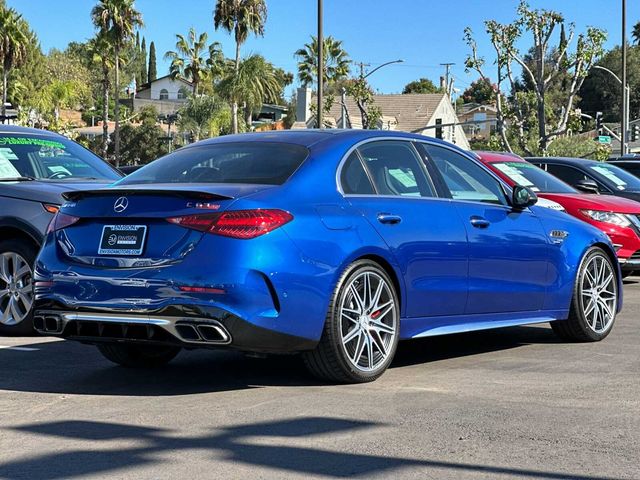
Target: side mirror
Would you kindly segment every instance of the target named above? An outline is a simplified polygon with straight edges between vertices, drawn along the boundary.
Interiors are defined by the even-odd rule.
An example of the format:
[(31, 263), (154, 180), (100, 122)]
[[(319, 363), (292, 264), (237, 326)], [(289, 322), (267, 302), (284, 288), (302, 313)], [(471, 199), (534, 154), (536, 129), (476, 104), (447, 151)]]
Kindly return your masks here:
[(522, 210), (535, 204), (538, 200), (538, 198), (534, 191), (527, 187), (519, 185), (515, 185), (513, 188), (511, 203), (514, 210)]
[(582, 179), (577, 182), (574, 187), (579, 190), (586, 193), (592, 193), (598, 194), (599, 192), (598, 186), (596, 182), (592, 180), (588, 179)]

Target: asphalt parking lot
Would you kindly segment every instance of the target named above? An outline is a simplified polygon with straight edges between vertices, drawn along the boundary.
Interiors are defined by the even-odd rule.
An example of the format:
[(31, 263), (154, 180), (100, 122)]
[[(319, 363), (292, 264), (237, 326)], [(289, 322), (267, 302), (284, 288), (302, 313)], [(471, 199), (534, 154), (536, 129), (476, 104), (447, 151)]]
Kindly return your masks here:
[(625, 284), (625, 307), (610, 337), (598, 344), (561, 344), (546, 325), (451, 336), (401, 344), (394, 366), (378, 381), (367, 385), (327, 386), (312, 380), (295, 357), (252, 359), (233, 352), (184, 352), (163, 371), (135, 371), (117, 367), (104, 360), (93, 347), (50, 339), (0, 337), (0, 478), (19, 479), (108, 478), (240, 478), (331, 477), (443, 479), (489, 478), (579, 479), (640, 478), (640, 283), (636, 279)]

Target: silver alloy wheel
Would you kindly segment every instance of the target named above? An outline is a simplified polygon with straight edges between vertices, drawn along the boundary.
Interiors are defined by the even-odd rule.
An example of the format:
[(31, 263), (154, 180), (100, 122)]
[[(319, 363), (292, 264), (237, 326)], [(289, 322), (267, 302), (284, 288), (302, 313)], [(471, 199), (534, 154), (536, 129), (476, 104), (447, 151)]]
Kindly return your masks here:
[(397, 319), (396, 307), (391, 288), (383, 277), (376, 273), (370, 271), (361, 273), (354, 278), (347, 287), (340, 306), (340, 328), (342, 345), (351, 364), (358, 369), (365, 372), (375, 371), (387, 360), (395, 340)]
[(584, 269), (583, 276), (580, 286), (580, 299), (582, 311), (587, 324), (591, 330), (598, 334), (601, 334), (607, 331), (613, 323), (617, 305), (617, 286), (616, 277), (610, 262), (602, 255), (595, 255), (589, 259), (587, 264)]
[(33, 301), (32, 270), (28, 262), (20, 255), (14, 252), (5, 252), (0, 255), (0, 324), (11, 326), (16, 325), (23, 321), (28, 315), (32, 307)]

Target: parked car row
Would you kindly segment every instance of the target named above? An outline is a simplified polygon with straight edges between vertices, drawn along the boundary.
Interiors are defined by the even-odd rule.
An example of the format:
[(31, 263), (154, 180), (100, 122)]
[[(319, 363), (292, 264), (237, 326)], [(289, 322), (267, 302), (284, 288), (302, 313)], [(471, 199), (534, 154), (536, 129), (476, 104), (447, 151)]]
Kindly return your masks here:
[[(0, 206), (8, 218), (19, 219), (24, 229), (0, 224), (3, 248), (0, 266), (0, 321), (5, 332), (23, 333), (29, 330), (95, 345), (106, 358), (125, 366), (163, 366), (183, 349), (228, 347), (255, 353), (298, 353), (314, 375), (337, 382), (362, 382), (377, 379), (391, 363), (399, 340), (509, 326), (549, 322), (560, 337), (574, 341), (598, 341), (609, 335), (622, 304), (621, 260), (631, 261), (636, 247), (624, 236), (636, 231), (624, 223), (639, 214), (640, 203), (611, 196), (581, 194), (541, 169), (515, 156), (483, 153), (476, 155), (435, 139), (397, 132), (365, 131), (291, 131), (221, 137), (186, 146), (124, 177), (92, 154), (54, 134), (14, 128), (0, 133)], [(547, 207), (536, 205), (538, 192)], [(609, 181), (612, 176), (595, 170)]]

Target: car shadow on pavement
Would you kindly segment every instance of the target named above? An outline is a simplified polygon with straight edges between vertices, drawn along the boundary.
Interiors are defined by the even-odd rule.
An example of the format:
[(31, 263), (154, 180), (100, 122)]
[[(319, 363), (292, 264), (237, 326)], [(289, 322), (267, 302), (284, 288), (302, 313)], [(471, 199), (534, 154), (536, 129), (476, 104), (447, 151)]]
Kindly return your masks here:
[[(67, 341), (54, 341), (22, 346), (37, 349), (36, 351), (18, 351), (0, 348), (0, 390), (51, 393), (101, 395), (146, 396), (182, 395), (259, 388), (265, 386), (310, 386), (327, 384), (310, 376), (298, 356), (274, 356), (263, 358), (251, 358), (234, 351), (220, 350), (216, 351), (202, 350), (183, 352), (170, 365), (157, 369), (131, 369), (115, 366), (103, 358), (95, 347)], [(560, 343), (550, 329), (541, 327), (516, 327), (505, 329), (452, 335), (401, 342), (391, 369), (406, 366), (517, 348), (524, 345), (536, 343)]]
[(507, 350), (533, 344), (560, 344), (564, 342), (556, 336), (547, 324), (523, 326), (480, 331), (422, 338), (401, 342), (391, 368), (412, 365), (499, 351)]
[[(132, 468), (143, 468), (155, 463), (154, 468), (160, 469), (163, 455), (190, 451), (188, 458), (193, 459), (193, 451), (201, 451), (224, 477), (219, 461), (227, 462), (227, 467), (239, 465), (266, 468), (274, 474), (322, 475), (333, 477), (369, 477), (374, 474), (392, 477), (402, 469), (417, 468), (423, 477), (431, 476), (425, 470), (483, 474), (495, 477), (500, 476), (541, 479), (600, 480), (606, 478), (509, 467), (467, 464), (424, 459), (402, 458), (343, 451), (337, 451), (303, 446), (309, 439), (353, 434), (366, 429), (379, 429), (383, 435), (385, 425), (373, 422), (321, 417), (299, 417), (268, 422), (235, 425), (212, 429), (204, 435), (189, 437), (175, 431), (154, 427), (87, 421), (63, 421), (14, 427), (9, 430), (59, 439), (69, 439), (91, 442), (91, 448), (36, 454), (12, 461), (0, 463), (0, 477), (13, 480), (37, 478), (49, 480), (127, 471), (130, 476)], [(138, 447), (114, 448), (113, 440), (121, 441), (129, 445), (134, 441)]]

